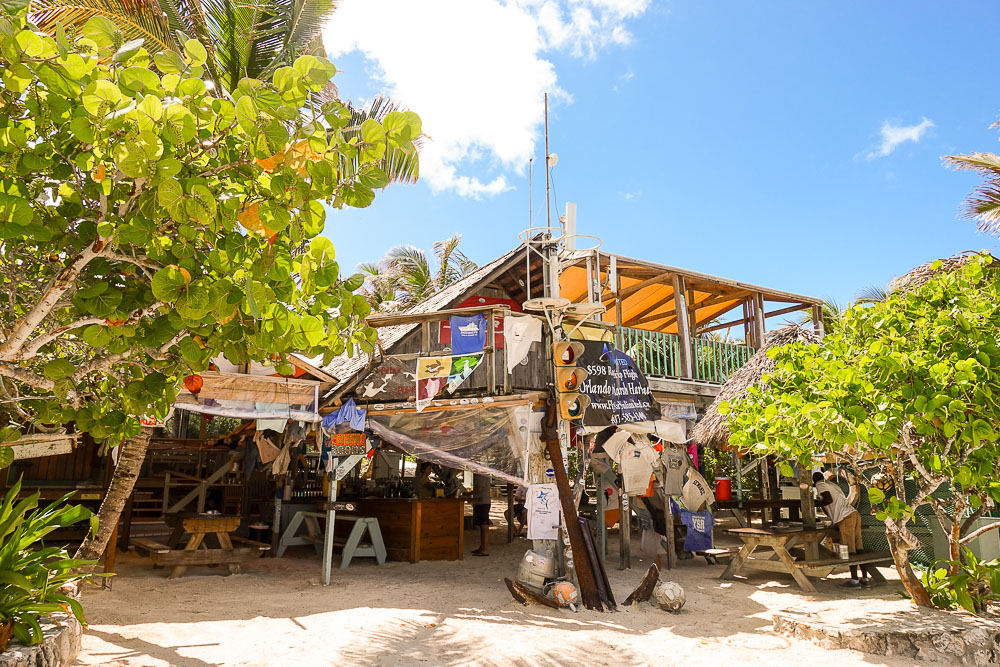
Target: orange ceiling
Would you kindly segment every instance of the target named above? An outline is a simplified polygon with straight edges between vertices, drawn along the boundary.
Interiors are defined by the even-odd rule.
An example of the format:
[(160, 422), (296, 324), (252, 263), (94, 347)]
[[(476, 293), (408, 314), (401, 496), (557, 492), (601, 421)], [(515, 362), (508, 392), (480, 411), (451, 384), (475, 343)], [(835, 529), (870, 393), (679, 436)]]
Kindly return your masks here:
[[(622, 322), (624, 326), (667, 333), (677, 333), (677, 324), (674, 315), (674, 297), (672, 283), (658, 282), (647, 286), (628, 296), (622, 302)], [(746, 294), (735, 294), (730, 290), (722, 291), (689, 290), (689, 307), (695, 314), (696, 326), (702, 326), (730, 310), (740, 307)], [(560, 276), (560, 295), (574, 302), (587, 301), (586, 270), (582, 265), (564, 268)], [(603, 316), (604, 322), (616, 323), (615, 306), (612, 293), (605, 291), (604, 302), (608, 309)], [(638, 278), (619, 275), (621, 292), (644, 281)], [(601, 282), (605, 282), (605, 273), (601, 272)]]

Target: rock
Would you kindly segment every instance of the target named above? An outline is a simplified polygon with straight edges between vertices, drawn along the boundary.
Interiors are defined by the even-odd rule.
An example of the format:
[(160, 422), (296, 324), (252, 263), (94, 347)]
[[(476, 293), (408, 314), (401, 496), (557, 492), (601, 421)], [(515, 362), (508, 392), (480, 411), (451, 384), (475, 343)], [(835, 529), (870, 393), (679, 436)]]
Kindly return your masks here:
[(82, 626), (73, 616), (55, 613), (52, 617), (40, 619), (40, 624), (43, 631), (43, 641), (35, 646), (25, 646), (13, 639), (9, 643), (8, 650), (0, 655), (0, 667), (67, 667), (73, 663), (81, 648)]

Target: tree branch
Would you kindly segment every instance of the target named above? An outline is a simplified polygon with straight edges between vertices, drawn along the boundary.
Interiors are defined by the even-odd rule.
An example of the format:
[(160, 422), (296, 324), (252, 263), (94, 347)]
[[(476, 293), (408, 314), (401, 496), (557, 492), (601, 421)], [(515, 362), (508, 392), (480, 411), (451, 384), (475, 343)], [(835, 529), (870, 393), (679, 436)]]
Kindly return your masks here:
[(0, 347), (0, 361), (17, 361), (24, 344), (28, 341), (29, 337), (49, 314), (62, 297), (70, 290), (74, 288), (76, 279), (85, 266), (102, 252), (106, 246), (108, 240), (100, 237), (94, 244), (77, 253), (63, 269), (49, 282), (41, 296), (29, 312), (15, 323), (10, 334)]
[(1000, 528), (1000, 520), (982, 527), (964, 536), (959, 540), (960, 544), (967, 544), (984, 534), (992, 530)]
[(40, 348), (56, 339), (65, 332), (94, 324), (103, 324), (104, 320), (100, 318), (85, 318), (60, 327), (47, 334), (31, 340), (26, 349), (18, 356), (22, 360), (29, 360), (36, 356)]
[(54, 382), (40, 375), (31, 372), (27, 370), (11, 364), (0, 362), (0, 375), (19, 381), (41, 391), (51, 392), (54, 387)]

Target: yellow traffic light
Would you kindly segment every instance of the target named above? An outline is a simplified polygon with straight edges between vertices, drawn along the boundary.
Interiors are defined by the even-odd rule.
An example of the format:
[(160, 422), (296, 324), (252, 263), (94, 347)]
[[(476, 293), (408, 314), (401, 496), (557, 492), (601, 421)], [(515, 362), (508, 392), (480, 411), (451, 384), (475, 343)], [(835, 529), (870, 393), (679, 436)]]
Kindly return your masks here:
[(583, 353), (584, 347), (582, 343), (575, 341), (562, 341), (553, 343), (553, 361), (555, 365), (559, 367), (566, 366), (575, 366)]
[(573, 392), (578, 391), (580, 386), (589, 374), (585, 369), (574, 367), (560, 367), (556, 369), (556, 381), (557, 391), (562, 392)]
[(563, 393), (558, 396), (560, 416), (566, 420), (578, 420), (582, 418), (587, 408), (590, 404), (590, 400), (588, 396), (584, 394), (574, 393)]
[(558, 393), (559, 410), (561, 418), (565, 420), (581, 420), (590, 402), (589, 396), (578, 392), (588, 376), (588, 371), (577, 366), (582, 357), (584, 350), (584, 345), (577, 341), (561, 341), (553, 343), (553, 360), (556, 389)]

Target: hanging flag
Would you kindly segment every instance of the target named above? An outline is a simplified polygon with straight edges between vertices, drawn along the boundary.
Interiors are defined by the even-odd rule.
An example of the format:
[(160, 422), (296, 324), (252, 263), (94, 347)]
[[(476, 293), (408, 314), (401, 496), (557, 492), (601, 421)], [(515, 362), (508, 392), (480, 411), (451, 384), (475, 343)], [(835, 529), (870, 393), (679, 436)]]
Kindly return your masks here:
[(448, 378), (448, 382), (447, 386), (449, 393), (453, 393), (465, 380), (469, 378), (481, 362), (484, 356), (482, 353), (468, 355), (454, 356), (451, 357), (451, 370)]
[(445, 386), (448, 381), (451, 372), (452, 360), (451, 356), (441, 356), (439, 357), (425, 357), (417, 360), (416, 379), (416, 412), (422, 411)]
[(542, 342), (542, 321), (531, 316), (520, 316), (508, 315), (505, 319), (504, 334), (507, 351), (507, 373), (513, 372), (514, 368), (526, 358), (533, 342)]
[(452, 353), (456, 355), (465, 355), (478, 353), (484, 350), (486, 335), (486, 319), (481, 313), (471, 316), (450, 316), (451, 341)]

